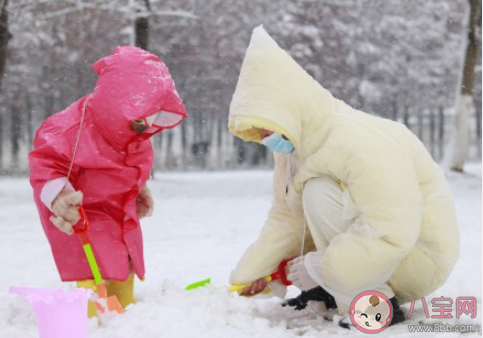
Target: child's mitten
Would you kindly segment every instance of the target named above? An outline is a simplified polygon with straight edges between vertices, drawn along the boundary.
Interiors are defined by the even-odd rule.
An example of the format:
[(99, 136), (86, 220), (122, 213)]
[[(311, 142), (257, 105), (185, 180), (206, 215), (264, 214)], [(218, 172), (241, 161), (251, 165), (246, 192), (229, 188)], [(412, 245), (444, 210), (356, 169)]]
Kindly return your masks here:
[(68, 189), (64, 188), (57, 196), (52, 203), (52, 210), (56, 217), (51, 217), (51, 220), (56, 227), (61, 231), (69, 235), (73, 233), (73, 226), (80, 220), (80, 216), (77, 210), (78, 205), (82, 204), (83, 199), (83, 195), (81, 191), (74, 192)]
[(144, 217), (148, 217), (152, 215), (154, 204), (153, 198), (150, 189), (146, 186), (144, 186), (141, 190), (136, 201), (137, 213), (137, 214), (140, 219)]

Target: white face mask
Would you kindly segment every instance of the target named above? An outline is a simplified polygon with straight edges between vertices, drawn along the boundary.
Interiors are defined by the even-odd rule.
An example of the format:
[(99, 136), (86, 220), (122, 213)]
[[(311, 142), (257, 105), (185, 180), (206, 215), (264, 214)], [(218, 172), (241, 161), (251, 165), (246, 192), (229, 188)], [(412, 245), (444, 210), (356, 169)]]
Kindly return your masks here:
[(292, 153), (295, 149), (291, 141), (287, 140), (281, 135), (274, 133), (273, 134), (269, 136), (264, 138), (261, 142), (263, 144), (273, 151), (276, 152), (284, 154), (288, 154)]

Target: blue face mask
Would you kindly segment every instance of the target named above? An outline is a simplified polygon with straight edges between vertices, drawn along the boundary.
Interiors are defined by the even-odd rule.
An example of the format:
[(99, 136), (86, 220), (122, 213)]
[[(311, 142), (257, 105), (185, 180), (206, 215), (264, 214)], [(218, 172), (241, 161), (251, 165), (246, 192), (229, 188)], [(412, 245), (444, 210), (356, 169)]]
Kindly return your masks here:
[(294, 145), (290, 141), (283, 138), (283, 136), (275, 133), (273, 133), (273, 134), (263, 139), (261, 142), (263, 144), (273, 151), (279, 153), (285, 154), (289, 154), (293, 152), (295, 150)]

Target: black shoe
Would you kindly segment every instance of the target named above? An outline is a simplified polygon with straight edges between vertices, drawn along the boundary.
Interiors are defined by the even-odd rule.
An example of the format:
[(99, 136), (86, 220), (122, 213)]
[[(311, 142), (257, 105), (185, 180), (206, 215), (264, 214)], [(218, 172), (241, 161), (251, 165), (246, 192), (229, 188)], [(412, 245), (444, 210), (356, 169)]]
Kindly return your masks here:
[(389, 326), (402, 322), (406, 320), (406, 318), (403, 311), (400, 307), (398, 301), (396, 297), (394, 297), (390, 299), (393, 309), (393, 315), (391, 323), (390, 322)]
[[(390, 299), (393, 309), (393, 316), (391, 321), (392, 322), (388, 325), (391, 326), (404, 321), (406, 320), (406, 318), (403, 311), (400, 307), (398, 301), (396, 297), (394, 297)], [(350, 327), (354, 325), (353, 324), (350, 318), (350, 316), (347, 316), (339, 321), (339, 326), (346, 329), (350, 329)]]
[(288, 306), (294, 307), (296, 311), (297, 310), (301, 310), (306, 308), (309, 301), (319, 301), (324, 302), (327, 309), (336, 309), (337, 307), (335, 300), (331, 295), (320, 286), (314, 288), (307, 291), (303, 291), (299, 296), (286, 300), (282, 305), (283, 307)]
[(349, 315), (346, 315), (346, 316), (339, 320), (338, 325), (341, 327), (345, 329), (351, 329), (351, 327), (354, 327), (354, 324), (353, 324)]

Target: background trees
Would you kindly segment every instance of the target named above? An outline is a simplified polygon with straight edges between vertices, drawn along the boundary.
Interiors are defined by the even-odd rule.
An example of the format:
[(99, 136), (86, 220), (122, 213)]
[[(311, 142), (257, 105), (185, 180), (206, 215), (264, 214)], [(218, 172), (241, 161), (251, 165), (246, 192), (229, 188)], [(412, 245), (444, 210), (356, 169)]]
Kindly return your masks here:
[[(469, 159), (481, 159), (481, 26), (468, 24), (470, 0), (423, 1), (377, 0), (312, 1), (266, 0), (237, 1), (233, 0), (61, 0), (19, 0), (14, 3), (3, 0), (0, 4), (8, 9), (8, 27), (3, 13), (0, 17), (0, 66), (6, 41), (8, 45), (5, 72), (0, 90), (0, 172), (5, 173), (21, 173), (27, 170), (26, 156), (36, 128), (47, 116), (60, 110), (92, 90), (96, 77), (89, 64), (112, 52), (118, 44), (138, 44), (160, 56), (169, 66), (181, 95), (187, 105), (189, 117), (180, 127), (155, 137), (156, 167), (162, 169), (221, 169), (270, 165), (271, 160), (264, 148), (238, 141), (229, 134), (226, 126), (230, 100), (252, 29), (262, 23), (270, 34), (310, 73), (337, 97), (360, 109), (405, 123), (423, 140), (436, 159), (441, 160), (455, 125), (454, 118), (462, 81), (463, 68), (462, 52), (466, 47), (468, 28), (474, 27), (474, 66), (467, 66), (464, 74), (472, 73), (474, 86), (470, 96), (473, 107), (463, 125), (467, 128)], [(476, 22), (482, 22), (480, 9)]]

